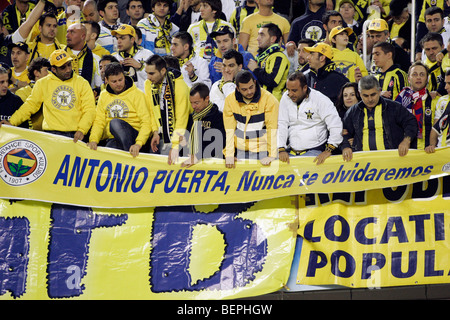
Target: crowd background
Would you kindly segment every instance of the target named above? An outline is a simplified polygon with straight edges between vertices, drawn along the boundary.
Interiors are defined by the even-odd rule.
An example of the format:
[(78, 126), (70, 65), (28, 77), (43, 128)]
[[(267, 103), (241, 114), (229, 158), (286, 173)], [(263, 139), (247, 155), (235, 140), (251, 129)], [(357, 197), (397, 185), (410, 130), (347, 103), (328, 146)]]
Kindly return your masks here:
[[(300, 0), (284, 1), (262, 0), (99, 0), (14, 0), (1, 3), (0, 42), (0, 120), (4, 123), (55, 133), (65, 133), (76, 140), (85, 140), (93, 150), (100, 144), (129, 151), (134, 157), (140, 152), (167, 153), (170, 163), (177, 161), (179, 145), (186, 145), (186, 129), (189, 135), (188, 149), (193, 161), (198, 160), (198, 130), (217, 129), (223, 133), (224, 158), (238, 157), (239, 150), (244, 151), (244, 158), (265, 151), (265, 156), (257, 156), (265, 165), (275, 158), (288, 162), (286, 155), (312, 155), (343, 153), (344, 159), (348, 158), (343, 149), (362, 150), (398, 149), (406, 136), (412, 148), (428, 149), (447, 145), (450, 80), (446, 73), (450, 65), (449, 51), (450, 29), (450, 0), (417, 0), (415, 17), (411, 16), (411, 0)], [(365, 94), (372, 89), (379, 91), (375, 105), (391, 109), (400, 106), (409, 113), (409, 118), (400, 111), (392, 112), (390, 121), (415, 118), (415, 127), (396, 122), (387, 128), (386, 111), (377, 115)], [(281, 126), (284, 130), (282, 139), (268, 132)], [(369, 110), (360, 113), (347, 111), (356, 104)], [(411, 43), (411, 20), (416, 21), (414, 47)], [(314, 122), (300, 121), (300, 109), (309, 103), (308, 108), (301, 116)], [(63, 80), (71, 89), (57, 93)], [(71, 112), (70, 116), (59, 114), (65, 108)], [(242, 111), (245, 105), (254, 105), (252, 110)], [(230, 136), (224, 132), (229, 129), (236, 131)], [(286, 111), (293, 101), (293, 111)], [(401, 136), (394, 139), (387, 136), (394, 134)], [(309, 134), (310, 126), (317, 132)]]

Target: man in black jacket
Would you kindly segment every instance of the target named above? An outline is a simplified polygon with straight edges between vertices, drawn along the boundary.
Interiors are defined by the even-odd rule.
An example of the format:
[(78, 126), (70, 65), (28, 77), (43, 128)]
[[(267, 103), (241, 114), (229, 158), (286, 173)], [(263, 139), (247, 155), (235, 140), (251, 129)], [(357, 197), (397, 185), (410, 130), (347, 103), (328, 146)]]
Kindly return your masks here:
[[(405, 156), (408, 152), (412, 140), (416, 139), (418, 129), (415, 117), (405, 108), (399, 103), (381, 97), (381, 89), (379, 83), (375, 77), (371, 76), (365, 76), (359, 82), (359, 90), (362, 100), (347, 111), (343, 120), (343, 142), (341, 146), (344, 161), (351, 161), (352, 157), (353, 151), (364, 151), (377, 150), (398, 149), (399, 156)], [(352, 145), (348, 140), (353, 139)]]
[(191, 105), (194, 111), (191, 115), (187, 127), (190, 132), (189, 147), (189, 158), (181, 165), (189, 167), (195, 164), (203, 158), (223, 158), (223, 150), (225, 143), (225, 132), (222, 113), (215, 104), (212, 103), (209, 98), (209, 87), (203, 83), (195, 83), (190, 90), (190, 99)]
[[(9, 77), (8, 70), (3, 67), (0, 67), (0, 121), (9, 121), (10, 118), (15, 111), (20, 108), (23, 103), (20, 97), (14, 94), (8, 89), (9, 83)], [(30, 128), (28, 121), (26, 121), (19, 126), (25, 128)]]
[(310, 47), (305, 47), (304, 50), (310, 54), (306, 57), (310, 67), (309, 72), (305, 72), (308, 86), (319, 91), (328, 97), (335, 104), (338, 96), (343, 85), (349, 82), (348, 78), (334, 69), (336, 69), (335, 63), (332, 61), (333, 57), (333, 52), (331, 46), (322, 42)]

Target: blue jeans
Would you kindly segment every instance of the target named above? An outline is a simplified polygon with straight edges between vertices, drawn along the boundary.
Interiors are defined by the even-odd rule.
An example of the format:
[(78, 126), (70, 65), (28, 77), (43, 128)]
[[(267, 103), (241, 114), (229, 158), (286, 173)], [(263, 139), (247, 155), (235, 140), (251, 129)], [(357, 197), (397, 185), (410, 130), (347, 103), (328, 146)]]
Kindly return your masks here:
[(109, 125), (111, 134), (115, 137), (111, 139), (108, 139), (106, 143), (106, 147), (128, 151), (133, 144), (135, 144), (136, 137), (138, 136), (138, 131), (129, 124), (123, 120), (119, 119), (112, 119)]

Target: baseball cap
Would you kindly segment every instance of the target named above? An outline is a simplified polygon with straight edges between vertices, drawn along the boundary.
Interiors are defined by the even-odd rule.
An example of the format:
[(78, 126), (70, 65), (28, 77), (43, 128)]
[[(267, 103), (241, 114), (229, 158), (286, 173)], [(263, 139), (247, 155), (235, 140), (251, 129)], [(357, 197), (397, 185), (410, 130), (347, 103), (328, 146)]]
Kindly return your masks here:
[(126, 24), (121, 24), (116, 30), (112, 30), (111, 33), (111, 35), (116, 36), (117, 34), (122, 35), (129, 35), (136, 38), (136, 31), (133, 26)]
[(211, 32), (210, 36), (211, 38), (215, 38), (217, 36), (229, 34), (232, 35), (233, 39), (235, 36), (234, 31), (228, 26), (221, 26), (217, 31)]
[(16, 47), (22, 50), (27, 53), (29, 53), (29, 49), (28, 45), (24, 42), (18, 42), (16, 43), (10, 43), (8, 46), (8, 47), (10, 50), (15, 47)]
[(317, 52), (322, 54), (328, 58), (331, 59), (333, 59), (333, 54), (332, 47), (325, 43), (321, 42), (316, 44), (312, 47), (305, 47), (304, 50), (308, 52)]
[(353, 30), (351, 28), (347, 27), (338, 26), (336, 27), (335, 27), (331, 30), (329, 35), (329, 39), (331, 39), (338, 34), (345, 31), (347, 32), (347, 35), (349, 35), (353, 33)]
[(49, 58), (50, 65), (58, 67), (60, 67), (69, 61), (71, 61), (74, 59), (68, 55), (66, 51), (62, 49), (58, 49), (58, 50), (53, 51)]
[(355, 5), (353, 1), (351, 0), (342, 0), (337, 3), (339, 3), (338, 7), (341, 7), (344, 3), (348, 3), (352, 5), (354, 8), (355, 6)]
[(381, 32), (384, 31), (389, 30), (389, 28), (387, 22), (383, 19), (373, 19), (369, 24), (368, 29), (366, 30), (371, 31)]

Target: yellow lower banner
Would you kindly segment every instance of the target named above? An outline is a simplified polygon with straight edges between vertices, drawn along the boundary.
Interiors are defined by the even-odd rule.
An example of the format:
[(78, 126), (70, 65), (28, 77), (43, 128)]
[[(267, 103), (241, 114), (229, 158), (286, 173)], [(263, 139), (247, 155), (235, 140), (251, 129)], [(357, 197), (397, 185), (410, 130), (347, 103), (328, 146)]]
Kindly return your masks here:
[(303, 197), (299, 218), (299, 234), (303, 239), (296, 284), (315, 285), (327, 285), (334, 284), (350, 287), (379, 288), (389, 286), (416, 285), (450, 283), (450, 177), (443, 177), (409, 185), (344, 194), (316, 194)]
[(83, 142), (73, 143), (72, 139), (40, 132), (2, 125), (0, 129), (0, 198), (35, 200), (100, 208), (165, 206), (178, 205), (240, 203), (308, 193), (350, 192), (409, 184), (442, 175), (448, 175), (450, 171), (450, 147), (438, 149), (435, 154), (428, 154), (420, 150), (410, 150), (406, 157), (399, 157), (396, 150), (355, 153), (352, 162), (344, 162), (340, 155), (329, 157), (323, 165), (316, 165), (313, 161), (314, 157), (293, 157), (288, 164), (276, 160), (266, 168), (257, 161), (238, 161), (235, 169), (226, 169), (223, 159), (209, 159), (189, 168), (182, 168), (180, 164), (168, 165), (166, 156), (142, 154), (135, 158), (125, 151), (104, 148), (94, 151), (89, 149)]
[(297, 204), (289, 197), (248, 204), (152, 208), (116, 209), (94, 210), (87, 208), (30, 201), (14, 201), (0, 200), (0, 298), (43, 299), (184, 299), (229, 299), (266, 294), (280, 289), (287, 282), (295, 245)]

